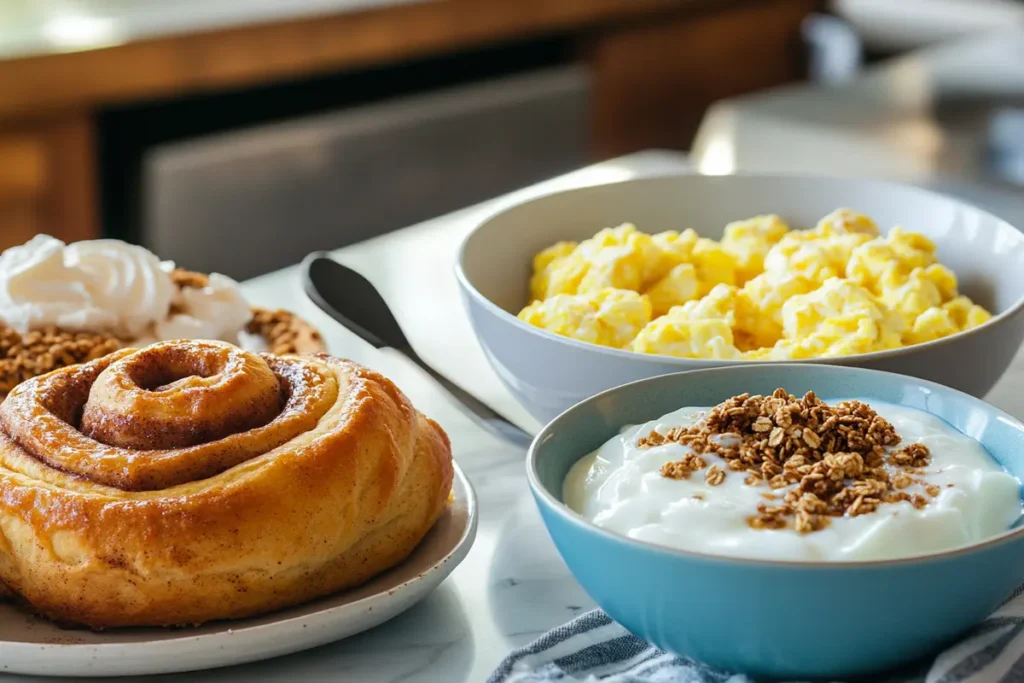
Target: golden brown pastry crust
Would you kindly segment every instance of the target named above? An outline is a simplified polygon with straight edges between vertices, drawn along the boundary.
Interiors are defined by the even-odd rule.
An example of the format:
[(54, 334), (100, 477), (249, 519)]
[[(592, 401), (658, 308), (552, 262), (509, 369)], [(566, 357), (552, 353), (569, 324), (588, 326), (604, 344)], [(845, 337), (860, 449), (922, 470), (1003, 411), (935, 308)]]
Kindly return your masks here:
[[(310, 600), (363, 582), (403, 560), (428, 531), (448, 502), (453, 474), (450, 443), (438, 425), (415, 410), (408, 399), (384, 376), (350, 362), (323, 355), (311, 358), (248, 354), (221, 342), (164, 342), (140, 351), (123, 350), (94, 362), (62, 369), (20, 384), (0, 407), (0, 580), (33, 609), (56, 620), (92, 626), (189, 625), (216, 619), (241, 618)], [(126, 406), (142, 405), (156, 396), (168, 416), (200, 410), (214, 393), (219, 400), (238, 394), (239, 386), (167, 370), (169, 354), (207, 354), (209, 362), (263, 361), (281, 383), (277, 416), (264, 425), (193, 445), (160, 448), (181, 440)], [(136, 434), (150, 426), (152, 450), (108, 445), (84, 435), (78, 428), (91, 389), (107, 421), (131, 425)], [(232, 407), (247, 412), (267, 396), (259, 389)], [(267, 377), (258, 369), (252, 377), (236, 367), (222, 374), (259, 384)], [(126, 376), (141, 385), (125, 389), (143, 403), (124, 402), (118, 393)]]

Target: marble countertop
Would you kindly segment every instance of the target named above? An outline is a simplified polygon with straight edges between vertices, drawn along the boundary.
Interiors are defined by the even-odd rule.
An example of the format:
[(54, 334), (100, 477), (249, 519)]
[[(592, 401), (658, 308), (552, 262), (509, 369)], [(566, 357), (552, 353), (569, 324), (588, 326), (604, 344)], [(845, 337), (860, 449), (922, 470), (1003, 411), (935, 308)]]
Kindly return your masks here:
[(6, 0), (0, 3), (0, 60), (114, 46), (145, 39), (192, 32), (202, 32), (273, 21), (296, 19), (427, 1), (422, 0), (232, 0)]
[[(420, 408), (439, 421), (450, 434), (455, 457), (473, 483), (479, 497), (481, 514), (477, 540), (467, 558), (435, 592), (404, 614), (371, 631), (306, 652), (238, 667), (152, 678), (168, 682), (355, 681), (362, 683), (482, 683), (504, 654), (594, 606), (566, 568), (545, 531), (525, 483), (524, 452), (496, 440), (463, 415), (428, 378), (401, 356), (373, 349), (322, 314), (301, 293), (298, 268), (292, 267), (245, 282), (244, 289), (250, 300), (262, 306), (290, 308), (321, 328), (331, 352), (376, 368), (391, 377)], [(528, 197), (570, 187), (687, 170), (687, 158), (673, 153), (648, 152), (595, 165), (468, 209), (337, 251), (334, 257), (368, 276), (391, 304), (415, 348), (429, 362), (529, 430), (539, 427), (503, 388), (487, 364), (460, 303), (452, 266), (457, 246), (464, 235), (487, 214)], [(1015, 390), (1024, 380), (1024, 361), (1020, 357), (989, 399), (1017, 416), (1024, 416), (1024, 394)], [(0, 675), (0, 683), (65, 680)]]

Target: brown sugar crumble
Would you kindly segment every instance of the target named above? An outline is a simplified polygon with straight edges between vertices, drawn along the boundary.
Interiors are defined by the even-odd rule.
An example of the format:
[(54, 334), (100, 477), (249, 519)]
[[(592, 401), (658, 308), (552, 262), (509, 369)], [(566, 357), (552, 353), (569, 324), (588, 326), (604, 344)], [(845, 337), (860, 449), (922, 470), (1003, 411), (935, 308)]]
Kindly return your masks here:
[(38, 330), (30, 331), (23, 335), (9, 328), (0, 326), (0, 395), (4, 395), (25, 380), (69, 365), (86, 362), (102, 357), (122, 347), (125, 342), (108, 335), (79, 332), (67, 332), (51, 326)]
[[(885, 449), (899, 445), (900, 439), (892, 425), (863, 402), (846, 401), (830, 407), (809, 391), (800, 399), (779, 388), (770, 397), (742, 394), (713, 407), (705, 417), (690, 427), (673, 429), (664, 435), (654, 431), (638, 440), (640, 447), (651, 447), (673, 442), (689, 447), (693, 452), (662, 467), (662, 476), (683, 480), (708, 465), (701, 454), (715, 454), (724, 460), (729, 471), (745, 473), (744, 483), (753, 487), (765, 482), (771, 490), (794, 486), (783, 496), (762, 493), (765, 500), (747, 520), (751, 527), (761, 529), (781, 529), (791, 525), (801, 534), (826, 528), (831, 517), (848, 516), (852, 517), (872, 512), (885, 503), (906, 501), (920, 509), (928, 504), (928, 497), (903, 491), (912, 484), (926, 484), (913, 477), (930, 463), (930, 453), (925, 445), (915, 443), (887, 453)], [(713, 486), (721, 485), (727, 476), (727, 471), (713, 464), (705, 473), (705, 482)], [(939, 487), (927, 484), (924, 490), (930, 498), (939, 495)]]

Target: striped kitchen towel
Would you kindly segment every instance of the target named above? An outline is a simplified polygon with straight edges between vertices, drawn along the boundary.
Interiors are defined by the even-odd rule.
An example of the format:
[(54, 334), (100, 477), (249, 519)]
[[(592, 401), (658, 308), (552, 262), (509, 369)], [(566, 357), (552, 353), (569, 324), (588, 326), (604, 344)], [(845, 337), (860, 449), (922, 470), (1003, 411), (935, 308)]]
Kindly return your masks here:
[[(755, 683), (750, 677), (715, 670), (693, 660), (665, 653), (629, 633), (600, 610), (595, 610), (551, 631), (532, 643), (511, 653), (492, 674), (487, 683), (699, 683)], [(870, 680), (894, 683), (1024, 683), (1024, 586), (996, 612), (972, 630), (958, 643), (932, 659), (908, 670)]]

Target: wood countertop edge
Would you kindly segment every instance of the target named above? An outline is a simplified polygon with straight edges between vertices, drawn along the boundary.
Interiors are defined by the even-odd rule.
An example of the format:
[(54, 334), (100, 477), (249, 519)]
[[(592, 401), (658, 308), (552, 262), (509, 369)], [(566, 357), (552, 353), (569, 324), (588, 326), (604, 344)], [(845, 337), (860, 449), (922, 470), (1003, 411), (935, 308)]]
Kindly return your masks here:
[(707, 6), (706, 0), (514, 0), (515, 12), (508, 12), (508, 0), (432, 0), (335, 14), (143, 40), (105, 48), (0, 61), (0, 124), (20, 116), (129, 101), (236, 87), (397, 60), (499, 40), (548, 33), (607, 21), (628, 19), (677, 10), (688, 5)]

